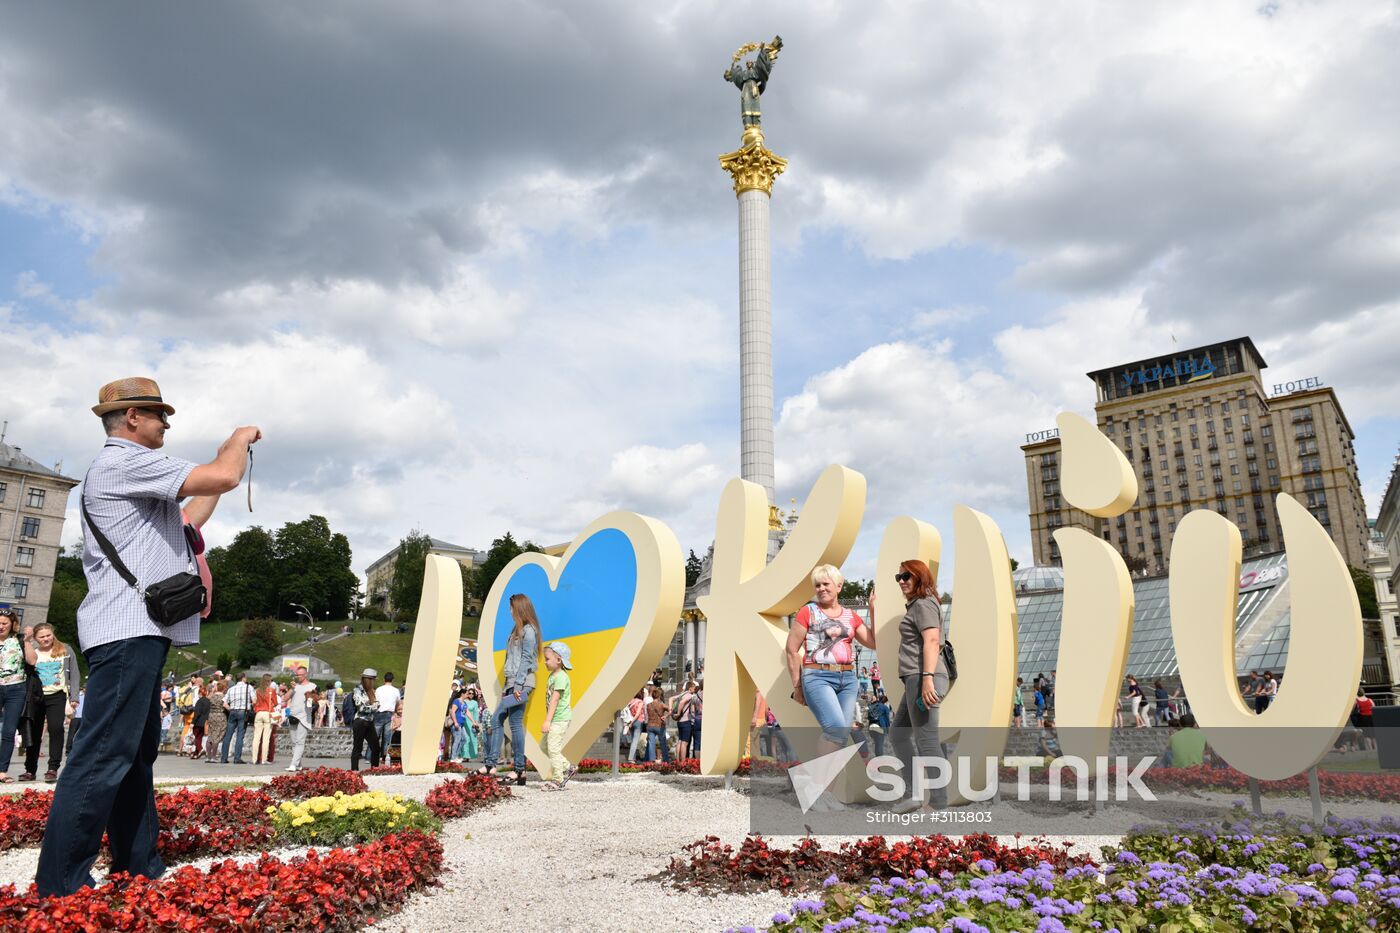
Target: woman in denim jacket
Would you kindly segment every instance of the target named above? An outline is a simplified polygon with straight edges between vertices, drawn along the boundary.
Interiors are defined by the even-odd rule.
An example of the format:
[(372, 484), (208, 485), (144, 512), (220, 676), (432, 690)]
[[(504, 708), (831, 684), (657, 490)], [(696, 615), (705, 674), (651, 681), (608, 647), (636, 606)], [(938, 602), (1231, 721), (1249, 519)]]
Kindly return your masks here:
[(515, 627), (507, 642), (502, 700), (491, 718), (492, 727), (484, 758), (484, 765), (476, 773), (486, 775), (495, 774), (504, 739), (503, 727), (508, 720), (511, 732), (513, 751), (513, 769), (507, 778), (518, 785), (525, 785), (526, 764), (523, 720), (524, 710), (534, 686), (542, 639), (539, 622), (530, 599), (525, 594), (513, 594), (508, 601)]

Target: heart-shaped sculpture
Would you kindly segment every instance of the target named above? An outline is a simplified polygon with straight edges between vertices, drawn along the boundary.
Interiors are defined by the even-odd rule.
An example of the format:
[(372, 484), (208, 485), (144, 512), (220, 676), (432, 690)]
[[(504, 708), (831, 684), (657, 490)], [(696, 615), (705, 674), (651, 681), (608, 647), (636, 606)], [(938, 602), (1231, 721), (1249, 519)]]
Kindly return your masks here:
[(523, 592), (532, 601), (544, 635), (535, 681), (525, 712), (526, 756), (541, 775), (549, 775), (549, 762), (539, 742), (546, 704), (545, 685), (548, 677), (542, 648), (553, 641), (563, 641), (571, 651), (572, 721), (566, 733), (563, 755), (575, 764), (614, 719), (619, 709), (645, 684), (668, 648), (678, 625), (684, 597), (684, 564), (680, 546), (672, 531), (659, 521), (630, 512), (614, 512), (597, 519), (572, 542), (561, 558), (533, 552), (520, 555), (502, 570), (485, 601), (478, 635), (480, 676), (487, 703), (493, 713), (501, 703), (507, 642), (515, 626), (509, 608), (510, 595)]

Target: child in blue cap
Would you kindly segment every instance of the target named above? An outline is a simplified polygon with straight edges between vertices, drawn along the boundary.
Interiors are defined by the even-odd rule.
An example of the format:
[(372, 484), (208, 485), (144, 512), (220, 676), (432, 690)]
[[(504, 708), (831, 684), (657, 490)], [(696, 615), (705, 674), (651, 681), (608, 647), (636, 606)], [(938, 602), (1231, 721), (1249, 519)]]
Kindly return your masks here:
[(563, 790), (577, 769), (569, 766), (562, 753), (566, 733), (572, 717), (571, 700), (571, 681), (567, 671), (572, 669), (570, 648), (563, 641), (554, 641), (545, 646), (544, 659), (549, 675), (546, 688), (546, 708), (542, 730), (543, 745), (550, 761), (550, 779), (541, 785), (544, 790)]

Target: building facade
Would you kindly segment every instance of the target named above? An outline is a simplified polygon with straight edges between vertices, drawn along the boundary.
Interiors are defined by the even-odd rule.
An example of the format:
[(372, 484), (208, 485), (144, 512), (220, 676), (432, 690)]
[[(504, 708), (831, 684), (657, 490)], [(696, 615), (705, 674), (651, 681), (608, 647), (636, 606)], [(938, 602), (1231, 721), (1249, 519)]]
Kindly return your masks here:
[(1088, 373), (1097, 390), (1096, 419), (1100, 430), (1121, 448), (1137, 474), (1140, 495), (1132, 510), (1114, 519), (1098, 519), (1068, 507), (1059, 489), (1060, 441), (1054, 430), (1028, 435), (1022, 449), (1026, 459), (1032, 544), (1036, 565), (1059, 565), (1060, 557), (1052, 532), (1067, 525), (1085, 528), (1115, 546), (1133, 569), (1141, 573), (1165, 573), (1176, 526), (1188, 511), (1210, 507), (1239, 526), (1247, 557), (1283, 548), (1276, 502), (1278, 492), (1292, 494), (1328, 530), (1346, 562), (1352, 567), (1366, 567), (1370, 538), (1353, 445), (1354, 435), (1333, 390), (1312, 379), (1266, 387), (1263, 374), (1266, 364), (1250, 338), (1245, 337)]
[(1400, 695), (1400, 594), (1400, 535), (1400, 456), (1396, 457), (1377, 518), (1372, 527), (1372, 547), (1369, 565), (1376, 588), (1380, 619), (1381, 636), (1385, 643), (1384, 650), (1389, 664), (1393, 692)]
[[(366, 605), (380, 608), (391, 615), (397, 610), (416, 611), (417, 607), (396, 607), (392, 605), (390, 594), (394, 573), (394, 567), (400, 548), (395, 547), (371, 564), (365, 571), (366, 585)], [(486, 559), (487, 552), (466, 547), (430, 537), (430, 547), (428, 553), (451, 558), (457, 561), (465, 572), (473, 569)], [(480, 615), (481, 607), (478, 600), (471, 605), (464, 604), (464, 612), (470, 615)]]
[(69, 495), (79, 481), (62, 475), (59, 470), (46, 467), (24, 454), (21, 449), (0, 441), (0, 546), (0, 606), (12, 607), (26, 625), (46, 621)]

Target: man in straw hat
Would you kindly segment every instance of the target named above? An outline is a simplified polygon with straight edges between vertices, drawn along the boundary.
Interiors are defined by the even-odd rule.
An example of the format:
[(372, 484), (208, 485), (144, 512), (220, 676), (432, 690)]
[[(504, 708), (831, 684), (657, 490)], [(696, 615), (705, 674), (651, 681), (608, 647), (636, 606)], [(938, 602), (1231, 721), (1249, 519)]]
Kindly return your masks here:
[[(86, 475), (80, 496), (84, 519), (84, 571), (90, 589), (77, 614), (79, 642), (89, 667), (84, 728), (76, 738), (69, 764), (61, 773), (48, 819), (35, 881), (41, 896), (66, 895), (95, 883), (90, 873), (105, 831), (109, 839), (112, 871), (157, 878), (166, 870), (156, 850), (158, 819), (154, 800), (152, 770), (159, 749), (161, 716), (160, 676), (170, 646), (198, 643), (198, 612), (167, 626), (152, 621), (142, 591), (150, 585), (194, 568), (194, 556), (184, 534), (179, 499), (194, 496), (189, 509), (208, 516), (219, 496), (238, 487), (244, 473), (248, 450), (262, 435), (257, 427), (240, 427), (223, 443), (213, 461), (201, 465), (158, 453), (176, 409), (164, 401), (155, 381), (137, 376), (103, 385), (92, 413), (101, 417), (107, 440)], [(138, 584), (129, 585), (95, 539), (94, 527), (104, 536)]]

